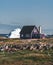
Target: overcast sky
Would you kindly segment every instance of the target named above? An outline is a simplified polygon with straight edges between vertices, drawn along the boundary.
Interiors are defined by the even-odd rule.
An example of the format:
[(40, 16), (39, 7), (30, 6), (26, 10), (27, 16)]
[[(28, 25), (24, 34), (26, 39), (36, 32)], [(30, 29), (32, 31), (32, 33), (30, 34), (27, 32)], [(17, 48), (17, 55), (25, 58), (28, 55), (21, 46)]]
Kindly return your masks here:
[(31, 25), (34, 24), (32, 25), (37, 25), (37, 26), (41, 25), (44, 29), (53, 29), (53, 0), (0, 0), (0, 24), (9, 24), (14, 25), (15, 24), (19, 26), (20, 24), (20, 26), (23, 25), (29, 25), (27, 24)]

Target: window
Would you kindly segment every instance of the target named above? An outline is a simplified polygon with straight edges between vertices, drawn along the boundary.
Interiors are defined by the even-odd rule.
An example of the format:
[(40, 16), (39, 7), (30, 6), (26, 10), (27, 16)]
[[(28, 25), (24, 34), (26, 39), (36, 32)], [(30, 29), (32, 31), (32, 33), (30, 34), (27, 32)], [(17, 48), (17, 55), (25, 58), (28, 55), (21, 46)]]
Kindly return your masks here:
[(23, 37), (23, 34), (20, 36)]
[(26, 34), (26, 37), (29, 37), (29, 34)]

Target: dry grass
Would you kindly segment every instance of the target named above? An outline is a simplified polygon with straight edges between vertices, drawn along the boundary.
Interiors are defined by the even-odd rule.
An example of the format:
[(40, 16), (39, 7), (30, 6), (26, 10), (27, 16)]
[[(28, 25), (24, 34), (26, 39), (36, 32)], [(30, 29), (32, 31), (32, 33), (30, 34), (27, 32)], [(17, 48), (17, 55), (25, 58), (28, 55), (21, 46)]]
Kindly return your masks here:
[(9, 38), (3, 39), (5, 38), (0, 38), (0, 44), (21, 44), (34, 43), (42, 43), (40, 44), (45, 43), (53, 43), (53, 38), (45, 39), (7, 39)]

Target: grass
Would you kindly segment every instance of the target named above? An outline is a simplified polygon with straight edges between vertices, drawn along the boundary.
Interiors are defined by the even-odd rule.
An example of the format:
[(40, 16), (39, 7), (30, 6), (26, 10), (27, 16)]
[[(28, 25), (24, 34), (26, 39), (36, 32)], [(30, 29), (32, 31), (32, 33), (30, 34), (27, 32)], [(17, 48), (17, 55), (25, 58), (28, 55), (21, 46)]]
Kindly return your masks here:
[[(50, 52), (50, 51), (44, 51), (44, 52), (35, 52), (35, 51), (29, 51), (29, 50), (21, 50), (13, 53), (8, 53), (8, 52), (5, 52), (3, 53), (3, 52), (0, 52), (0, 57), (1, 59), (0, 59), (0, 65), (3, 65), (4, 64), (4, 65), (11, 65), (12, 64), (15, 65), (17, 63), (21, 65), (23, 64), (23, 65), (29, 65), (30, 64), (30, 65), (42, 65), (43, 64), (43, 65), (50, 64), (51, 65), (53, 64), (53, 52)], [(47, 53), (49, 52), (50, 53), (50, 56)], [(29, 62), (31, 62), (29, 63)], [(47, 52), (47, 53), (46, 52)], [(50, 63), (49, 62), (50, 62)], [(13, 63), (14, 63), (14, 64)], [(44, 64), (43, 63), (44, 63)]]
[[(0, 65), (53, 65), (53, 50), (52, 49), (49, 49), (49, 50), (45, 50), (41, 52), (41, 51), (19, 50), (13, 53), (8, 53), (8, 52), (0, 52)], [(36, 39), (36, 40), (35, 39), (34, 40), (30, 40), (30, 39), (29, 40), (24, 40), (24, 39), (23, 40), (20, 40), (20, 39), (0, 39), (0, 43), (2, 42), (2, 44), (0, 44), (0, 45), (3, 45), (3, 44), (12, 44), (15, 43), (15, 44), (21, 44), (22, 43), (24, 44), (24, 43), (30, 43), (33, 44), (33, 43), (39, 43), (42, 42), (42, 43), (52, 43), (53, 44), (53, 39)], [(14, 42), (12, 43), (12, 42)], [(30, 40), (30, 41), (29, 40)], [(3, 41), (3, 42), (2, 41)]]

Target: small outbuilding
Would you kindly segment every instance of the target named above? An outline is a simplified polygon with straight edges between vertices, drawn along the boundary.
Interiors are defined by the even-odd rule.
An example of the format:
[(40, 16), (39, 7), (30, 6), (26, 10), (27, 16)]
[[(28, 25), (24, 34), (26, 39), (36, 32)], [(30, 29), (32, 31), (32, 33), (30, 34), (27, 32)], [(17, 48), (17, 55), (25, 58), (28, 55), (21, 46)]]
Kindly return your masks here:
[(40, 33), (38, 29), (35, 25), (30, 25), (28, 26), (23, 26), (23, 28), (21, 30), (20, 34), (20, 38), (25, 39), (29, 39), (36, 38), (40, 38)]

